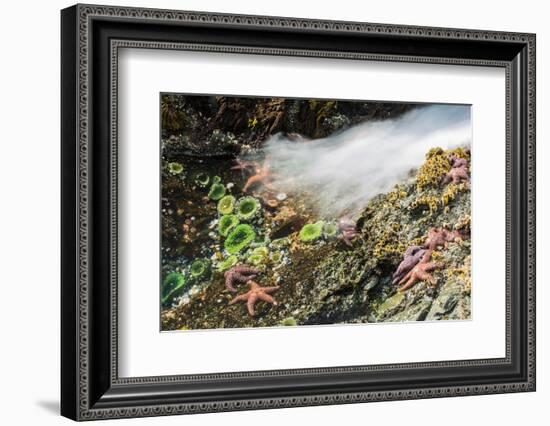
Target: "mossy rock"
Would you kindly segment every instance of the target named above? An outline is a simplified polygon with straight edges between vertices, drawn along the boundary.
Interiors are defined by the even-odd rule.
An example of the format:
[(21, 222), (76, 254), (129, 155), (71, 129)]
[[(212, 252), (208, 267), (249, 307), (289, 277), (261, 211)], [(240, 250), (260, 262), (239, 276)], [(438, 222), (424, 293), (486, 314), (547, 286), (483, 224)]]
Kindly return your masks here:
[(255, 238), (256, 234), (252, 226), (245, 224), (239, 224), (231, 231), (224, 243), (225, 250), (230, 254), (235, 254), (240, 252), (252, 242)]

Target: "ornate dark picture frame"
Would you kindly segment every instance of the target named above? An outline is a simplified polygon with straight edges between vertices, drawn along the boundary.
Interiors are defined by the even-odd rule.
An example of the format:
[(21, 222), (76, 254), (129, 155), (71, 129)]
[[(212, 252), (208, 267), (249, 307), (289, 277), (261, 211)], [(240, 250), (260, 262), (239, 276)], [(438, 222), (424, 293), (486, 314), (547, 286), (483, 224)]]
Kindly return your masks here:
[[(75, 420), (82, 420), (239, 410), (528, 391), (535, 391), (535, 35), (527, 34), (284, 18), (83, 5), (78, 5), (62, 10), (62, 94), (62, 281), (61, 414)], [(506, 354), (505, 358), (388, 365), (337, 367), (181, 376), (119, 378), (117, 362), (117, 110), (117, 52), (120, 47), (171, 49), (370, 60), (501, 67), (506, 70), (506, 183), (507, 208), (506, 217)]]

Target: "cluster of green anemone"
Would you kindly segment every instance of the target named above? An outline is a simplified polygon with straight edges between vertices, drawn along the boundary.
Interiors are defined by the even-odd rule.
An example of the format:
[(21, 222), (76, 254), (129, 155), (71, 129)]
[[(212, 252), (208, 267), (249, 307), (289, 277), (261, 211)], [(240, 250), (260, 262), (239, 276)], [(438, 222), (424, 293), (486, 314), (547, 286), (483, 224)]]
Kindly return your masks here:
[[(226, 194), (226, 188), (219, 177), (216, 176), (212, 178), (208, 196), (212, 201), (217, 201), (217, 210), (219, 214), (217, 229), (219, 235), (224, 238), (224, 250), (229, 255), (217, 263), (216, 268), (221, 272), (231, 268), (239, 262), (239, 255), (245, 253), (243, 256), (248, 264), (259, 265), (266, 263), (271, 257), (268, 249), (262, 243), (255, 241), (257, 236), (254, 228), (249, 224), (243, 222), (252, 222), (258, 215), (261, 208), (260, 202), (255, 198), (248, 195), (237, 200), (233, 195)], [(197, 183), (204, 187), (210, 183), (205, 178)], [(260, 247), (255, 247), (256, 244), (262, 244)], [(246, 252), (248, 248), (252, 251)]]

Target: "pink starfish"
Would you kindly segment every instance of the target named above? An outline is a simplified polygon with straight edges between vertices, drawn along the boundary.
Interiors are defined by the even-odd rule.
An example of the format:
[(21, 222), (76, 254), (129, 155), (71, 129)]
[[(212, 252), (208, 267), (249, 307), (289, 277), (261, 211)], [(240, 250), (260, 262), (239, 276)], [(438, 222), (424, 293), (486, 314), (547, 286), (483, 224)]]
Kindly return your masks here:
[(232, 292), (238, 292), (234, 287), (235, 282), (241, 283), (245, 283), (250, 280), (256, 277), (260, 271), (254, 268), (249, 267), (245, 265), (237, 265), (224, 273), (225, 280), (225, 284), (227, 289)]
[(247, 309), (250, 316), (254, 316), (255, 314), (254, 305), (260, 300), (264, 301), (273, 305), (277, 307), (277, 303), (273, 297), (268, 294), (280, 289), (278, 286), (266, 287), (262, 287), (257, 283), (251, 280), (246, 283), (250, 286), (250, 290), (246, 293), (237, 296), (229, 302), (229, 305), (232, 305), (238, 302), (247, 302)]

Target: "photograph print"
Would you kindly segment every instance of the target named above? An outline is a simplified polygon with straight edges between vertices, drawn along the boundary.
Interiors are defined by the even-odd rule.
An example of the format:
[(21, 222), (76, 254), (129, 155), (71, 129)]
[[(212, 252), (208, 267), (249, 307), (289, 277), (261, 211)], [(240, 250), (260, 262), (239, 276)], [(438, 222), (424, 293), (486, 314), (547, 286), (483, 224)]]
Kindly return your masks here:
[(426, 321), (471, 320), (471, 184), (472, 134), (470, 105), (216, 95), (160, 93), (161, 194), (161, 265), (158, 282), (161, 331), (193, 330)]

